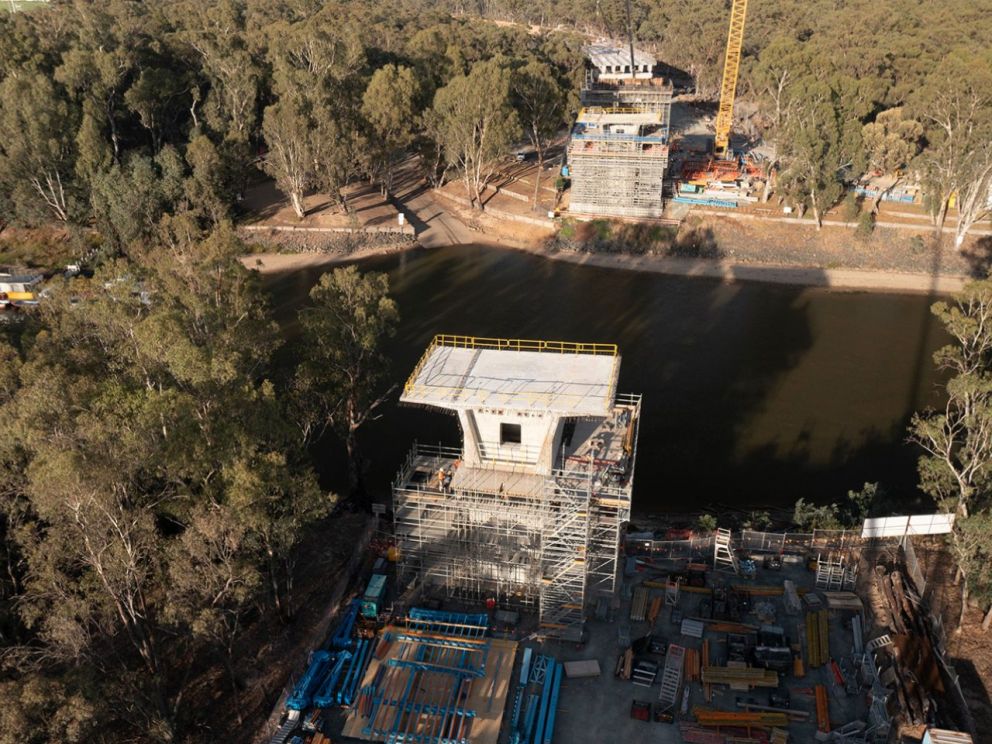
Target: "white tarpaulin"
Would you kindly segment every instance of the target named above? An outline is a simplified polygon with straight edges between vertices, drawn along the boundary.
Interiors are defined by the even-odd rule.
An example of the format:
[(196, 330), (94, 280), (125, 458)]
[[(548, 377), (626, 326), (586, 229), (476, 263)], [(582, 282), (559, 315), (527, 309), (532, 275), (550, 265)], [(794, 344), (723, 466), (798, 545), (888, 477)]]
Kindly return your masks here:
[(951, 531), (954, 520), (954, 514), (928, 514), (924, 515), (903, 516), (866, 519), (863, 526), (862, 538), (893, 537), (901, 537), (905, 535), (926, 535), (945, 534)]

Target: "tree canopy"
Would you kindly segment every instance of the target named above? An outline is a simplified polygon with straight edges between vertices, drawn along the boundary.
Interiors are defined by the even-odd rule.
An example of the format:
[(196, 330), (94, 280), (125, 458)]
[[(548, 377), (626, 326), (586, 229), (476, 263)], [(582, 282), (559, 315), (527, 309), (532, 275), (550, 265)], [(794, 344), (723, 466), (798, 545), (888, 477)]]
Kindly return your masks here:
[[(321, 189), (337, 199), (339, 187), (361, 177), (392, 190), (397, 166), (407, 153), (419, 152), (429, 180), (461, 176), (474, 202), (497, 157), (526, 135), (542, 161), (546, 141), (575, 112), (584, 70), (581, 45), (594, 36), (626, 37), (626, 7), (623, 0), (534, 0), (492, 0), (470, 10), (454, 0), (340, 0), (225, 0), (215, 3), (169, 0), (154, 4), (115, 0), (95, 4), (74, 0), (0, 18), (0, 219), (18, 223), (107, 224), (108, 183), (173, 149), (180, 179), (188, 182), (162, 208), (188, 207), (206, 227), (233, 214), (256, 165), (271, 175), (300, 216), (308, 189)], [(843, 0), (823, 9), (798, 0), (750, 5), (738, 95), (747, 118), (735, 130), (776, 145), (771, 167), (786, 176), (783, 185), (796, 206), (822, 212), (835, 195), (837, 183), (850, 184), (858, 164), (922, 181), (938, 224), (953, 203), (960, 213), (957, 242), (988, 212), (992, 107), (988, 105), (992, 63), (985, 40), (992, 35), (992, 0), (948, 0), (936, 10), (925, 0)], [(723, 3), (683, 1), (632, 5), (636, 43), (654, 53), (670, 75), (689, 79), (704, 98), (718, 95), (728, 19)], [(453, 109), (485, 91), (490, 112), (487, 135), (473, 145), (453, 121), (466, 119)], [(133, 225), (114, 226), (110, 240), (118, 244), (136, 231)], [(510, 96), (504, 98), (496, 69), (511, 70)], [(898, 110), (904, 125), (885, 128)], [(830, 120), (844, 124), (839, 139)], [(143, 215), (118, 215), (131, 223)], [(811, 157), (824, 163), (810, 171)], [(852, 163), (838, 178), (836, 167)], [(903, 136), (906, 153), (893, 140)]]

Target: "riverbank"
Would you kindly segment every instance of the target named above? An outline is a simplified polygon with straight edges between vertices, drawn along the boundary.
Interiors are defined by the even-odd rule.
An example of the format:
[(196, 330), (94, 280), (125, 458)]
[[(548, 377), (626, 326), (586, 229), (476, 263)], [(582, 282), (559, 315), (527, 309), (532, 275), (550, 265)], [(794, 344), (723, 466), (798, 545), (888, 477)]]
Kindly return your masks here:
[(401, 242), (367, 246), (351, 250), (336, 249), (325, 251), (295, 252), (258, 252), (241, 257), (240, 260), (246, 268), (257, 270), (260, 274), (274, 274), (335, 266), (375, 256), (402, 252), (420, 246), (414, 242)]
[[(782, 264), (739, 263), (724, 259), (698, 259), (652, 255), (604, 254), (552, 249), (542, 243), (530, 243), (519, 240), (501, 242), (496, 235), (483, 230), (474, 242), (504, 249), (524, 251), (553, 261), (638, 272), (717, 279), (727, 282), (750, 282), (823, 287), (840, 290), (859, 291), (948, 294), (959, 291), (969, 280), (967, 276), (854, 269), (825, 268)], [(276, 274), (318, 268), (328, 268), (374, 256), (391, 254), (422, 247), (417, 241), (370, 246), (351, 250), (334, 250), (323, 252), (261, 252), (241, 257), (242, 264), (263, 274)]]
[[(957, 272), (964, 264), (955, 255), (942, 262), (928, 261), (917, 255), (909, 266), (938, 266), (934, 271), (900, 271), (883, 234), (876, 236), (877, 244), (861, 253), (869, 258), (863, 266), (845, 254), (842, 265), (825, 265), (831, 256), (810, 248), (811, 237), (801, 234), (805, 228), (790, 226), (789, 232), (812, 263), (753, 260), (752, 253), (759, 257), (789, 255), (780, 246), (789, 235), (756, 235), (752, 229), (731, 234), (727, 220), (709, 216), (703, 226), (696, 219), (687, 229), (697, 236), (701, 229), (717, 241), (716, 249), (699, 257), (643, 253), (600, 252), (570, 249), (560, 240), (549, 240), (547, 231), (467, 208), (409, 181), (395, 198), (416, 228), (416, 238), (410, 242), (396, 241), (299, 252), (264, 251), (242, 258), (244, 264), (265, 274), (329, 267), (369, 257), (403, 251), (416, 247), (430, 248), (473, 243), (524, 251), (555, 261), (638, 272), (716, 279), (726, 282), (751, 282), (808, 286), (853, 291), (947, 294), (958, 291), (971, 279), (965, 271)], [(746, 251), (742, 243), (754, 244), (754, 251)], [(850, 253), (846, 244), (839, 249)]]
[(906, 292), (946, 294), (958, 291), (970, 280), (967, 276), (853, 269), (825, 268), (807, 266), (779, 264), (737, 263), (726, 259), (698, 259), (651, 255), (598, 254), (575, 251), (556, 251), (539, 246), (522, 249), (551, 259), (575, 264), (681, 276), (714, 278), (729, 282), (739, 281), (811, 286), (854, 291)]
[[(941, 270), (934, 273), (919, 271), (901, 271), (891, 268), (851, 268), (839, 266), (826, 268), (819, 265), (741, 260), (726, 256), (718, 248), (714, 257), (695, 258), (647, 253), (636, 255), (630, 253), (581, 251), (563, 248), (560, 241), (549, 241), (545, 232), (487, 214), (469, 210), (446, 199), (434, 199), (462, 220), (470, 220), (478, 233), (475, 241), (499, 247), (525, 251), (553, 260), (576, 264), (648, 273), (719, 279), (726, 282), (740, 281), (822, 287), (841, 290), (948, 294), (958, 291), (971, 279), (967, 274)], [(700, 232), (700, 224), (689, 225), (689, 231)], [(740, 249), (727, 246), (727, 251), (736, 256)], [(769, 244), (762, 242), (761, 248), (766, 251)], [(748, 236), (756, 241), (761, 239), (757, 236)], [(711, 229), (708, 224), (703, 231)]]

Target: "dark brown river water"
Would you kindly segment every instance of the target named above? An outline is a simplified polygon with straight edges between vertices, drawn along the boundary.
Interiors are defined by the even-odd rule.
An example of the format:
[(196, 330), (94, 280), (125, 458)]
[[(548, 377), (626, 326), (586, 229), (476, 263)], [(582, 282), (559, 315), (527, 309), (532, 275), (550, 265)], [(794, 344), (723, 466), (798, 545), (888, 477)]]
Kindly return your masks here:
[[(941, 401), (931, 353), (948, 340), (928, 309), (934, 298), (923, 295), (850, 292), (754, 283), (724, 284), (714, 280), (643, 274), (557, 262), (520, 252), (477, 246), (461, 246), (366, 259), (359, 264), (363, 270), (387, 271), (402, 317), (398, 335), (387, 344), (395, 381), (403, 382), (434, 333), (618, 343), (622, 356), (620, 390), (644, 394), (634, 495), (634, 512), (688, 512), (711, 508), (789, 507), (799, 497), (825, 502), (841, 498), (867, 481), (880, 481), (889, 493), (910, 504), (918, 499), (914, 449), (904, 441), (911, 412)], [(459, 443), (455, 418), (396, 405), (396, 396), (361, 436), (369, 467), (367, 483), (376, 496), (385, 492), (411, 441)], [(295, 313), (321, 272), (306, 270), (269, 279), (276, 311), (292, 336)], [(343, 455), (338, 442), (322, 445), (323, 475), (327, 488), (343, 488)]]

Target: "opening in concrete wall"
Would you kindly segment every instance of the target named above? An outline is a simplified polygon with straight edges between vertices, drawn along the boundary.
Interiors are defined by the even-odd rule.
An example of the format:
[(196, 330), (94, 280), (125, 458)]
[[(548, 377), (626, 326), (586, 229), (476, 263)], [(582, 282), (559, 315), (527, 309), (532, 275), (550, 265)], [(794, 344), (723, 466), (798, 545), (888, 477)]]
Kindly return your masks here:
[(500, 423), (500, 444), (520, 444), (522, 440), (521, 424)]

